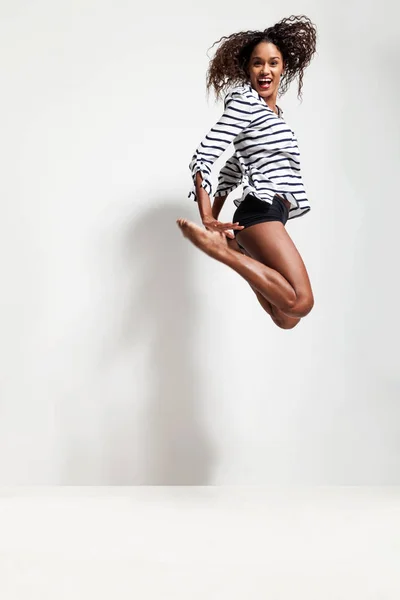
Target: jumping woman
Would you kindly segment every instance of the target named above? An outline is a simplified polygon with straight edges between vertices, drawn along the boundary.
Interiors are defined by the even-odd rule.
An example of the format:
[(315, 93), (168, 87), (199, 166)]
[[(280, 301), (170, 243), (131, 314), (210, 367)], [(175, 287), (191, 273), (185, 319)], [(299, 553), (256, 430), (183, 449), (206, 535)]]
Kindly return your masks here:
[[(310, 63), (316, 48), (316, 28), (305, 16), (292, 16), (263, 31), (246, 31), (223, 37), (207, 72), (207, 91), (213, 88), (218, 100), (225, 93), (224, 112), (197, 148), (190, 164), (194, 187), (188, 196), (197, 201), (204, 229), (185, 219), (178, 219), (177, 223), (185, 236), (208, 255), (232, 268), (250, 284), (264, 310), (269, 314), (276, 325), (284, 329), (291, 329), (312, 310), (314, 299), (307, 271), (299, 253), (285, 228), (288, 219), (302, 216), (311, 209), (301, 178), (299, 152), (296, 137), (283, 118), (283, 113), (276, 103), (278, 97), (285, 93), (293, 80), (298, 78), (298, 97), (301, 98), (304, 70)], [(212, 192), (210, 178), (212, 165), (233, 141), (234, 153), (221, 170), (212, 207), (210, 197)], [(237, 208), (230, 223), (222, 223), (217, 219), (228, 194), (243, 183), (243, 196), (233, 202)]]

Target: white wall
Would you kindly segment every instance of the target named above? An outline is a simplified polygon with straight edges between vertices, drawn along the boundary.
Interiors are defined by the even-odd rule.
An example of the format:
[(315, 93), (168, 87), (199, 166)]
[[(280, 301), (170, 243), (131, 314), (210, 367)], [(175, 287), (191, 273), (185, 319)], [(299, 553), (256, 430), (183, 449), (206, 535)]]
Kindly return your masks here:
[[(1, 271), (0, 484), (139, 484), (400, 483), (398, 314), (398, 172), (399, 149), (398, 10), (393, 3), (348, 2), (341, 6), (315, 0), (268, 5), (258, 0), (246, 5), (237, 1), (204, 2), (191, 8), (184, 2), (146, 4), (141, 10), (129, 1), (13, 1), (0, 7), (2, 217), (0, 221)], [(319, 28), (318, 54), (305, 77), (303, 104), (298, 103), (294, 88), (280, 101), (288, 121), (297, 134), (302, 153), (303, 173), (313, 210), (287, 227), (304, 258), (314, 285), (316, 307), (298, 328), (291, 331), (278, 330), (260, 308), (248, 285), (232, 271), (200, 253), (182, 237), (174, 221), (182, 215), (198, 220), (196, 205), (186, 198), (191, 183), (188, 164), (195, 147), (220, 114), (222, 107), (205, 98), (206, 51), (220, 36), (244, 29), (262, 29), (291, 14), (309, 15)], [(234, 209), (231, 200), (223, 213), (229, 219)]]

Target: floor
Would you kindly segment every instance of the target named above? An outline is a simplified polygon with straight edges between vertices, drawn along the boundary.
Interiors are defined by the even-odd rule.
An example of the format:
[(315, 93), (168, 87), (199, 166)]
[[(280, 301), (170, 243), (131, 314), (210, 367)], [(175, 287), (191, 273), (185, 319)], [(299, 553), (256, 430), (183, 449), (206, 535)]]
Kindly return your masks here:
[(0, 488), (0, 597), (6, 600), (116, 599), (235, 600), (271, 599), (276, 600), (400, 600), (400, 488), (290, 488), (226, 487), (44, 488)]

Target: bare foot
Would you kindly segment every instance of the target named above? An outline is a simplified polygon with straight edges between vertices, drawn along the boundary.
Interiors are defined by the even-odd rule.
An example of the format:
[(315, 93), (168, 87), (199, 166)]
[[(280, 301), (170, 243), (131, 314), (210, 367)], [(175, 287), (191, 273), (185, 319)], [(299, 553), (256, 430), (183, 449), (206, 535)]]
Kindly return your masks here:
[(178, 219), (177, 223), (181, 230), (184, 236), (188, 238), (192, 243), (211, 257), (218, 259), (229, 250), (226, 235), (223, 233), (216, 231), (210, 231), (201, 227), (194, 223), (185, 219)]

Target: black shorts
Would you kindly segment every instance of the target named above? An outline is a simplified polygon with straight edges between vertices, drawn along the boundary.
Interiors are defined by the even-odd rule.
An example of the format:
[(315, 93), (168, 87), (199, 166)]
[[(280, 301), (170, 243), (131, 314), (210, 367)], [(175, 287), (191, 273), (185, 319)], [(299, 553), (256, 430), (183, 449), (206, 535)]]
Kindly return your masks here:
[[(264, 200), (260, 200), (251, 194), (248, 194), (235, 211), (232, 218), (233, 223), (238, 222), (246, 228), (252, 225), (264, 222), (279, 221), (285, 225), (288, 219), (289, 213), (289, 208), (281, 198), (277, 195), (274, 196), (272, 204)], [(243, 230), (233, 230), (235, 236)]]

